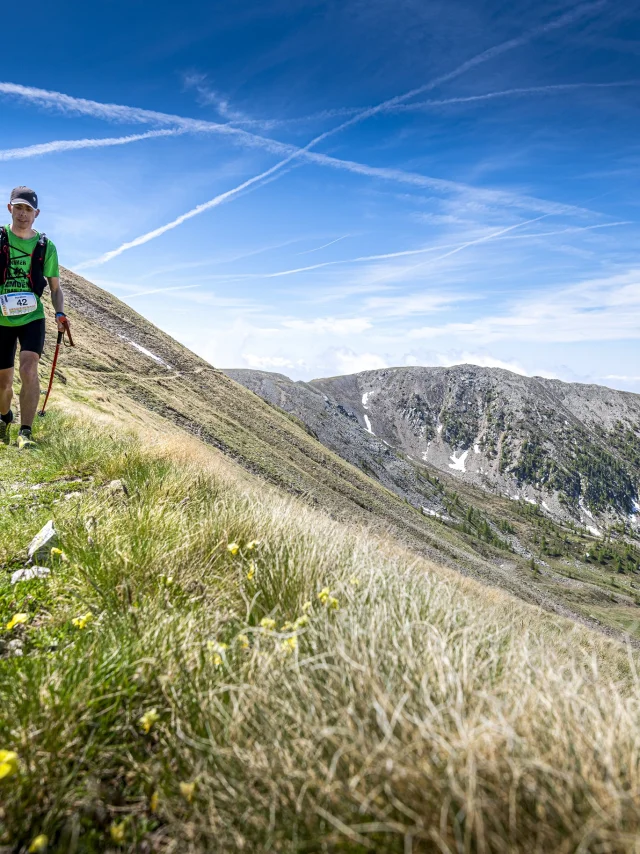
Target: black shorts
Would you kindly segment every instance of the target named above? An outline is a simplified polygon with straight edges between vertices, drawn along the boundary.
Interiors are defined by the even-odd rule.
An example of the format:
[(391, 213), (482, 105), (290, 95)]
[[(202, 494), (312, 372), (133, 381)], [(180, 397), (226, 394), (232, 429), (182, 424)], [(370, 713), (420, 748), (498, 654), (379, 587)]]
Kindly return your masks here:
[(26, 351), (36, 352), (40, 357), (43, 353), (45, 337), (45, 320), (41, 318), (20, 326), (0, 326), (0, 370), (14, 367), (17, 345), (19, 340), (21, 352)]

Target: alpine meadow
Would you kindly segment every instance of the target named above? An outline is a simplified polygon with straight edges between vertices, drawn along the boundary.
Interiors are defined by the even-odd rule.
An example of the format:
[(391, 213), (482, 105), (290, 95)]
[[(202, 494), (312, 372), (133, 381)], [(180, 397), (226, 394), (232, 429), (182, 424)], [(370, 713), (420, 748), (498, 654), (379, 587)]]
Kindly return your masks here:
[(640, 289), (638, 181), (640, 0), (265, 0), (43, 4), (3, 7), (5, 50), (0, 92), (0, 195), (8, 211), (0, 222), (0, 854), (640, 854)]
[[(55, 410), (37, 425), (38, 450), (28, 455), (6, 445), (3, 458), (2, 581), (2, 829), (5, 851), (24, 850), (43, 837), (53, 851), (585, 851), (636, 851), (640, 830), (637, 796), (637, 721), (640, 692), (634, 623), (620, 627), (620, 600), (632, 611), (637, 562), (623, 576), (584, 562), (573, 574), (601, 619), (589, 629), (579, 623), (570, 598), (552, 594), (572, 573), (554, 573), (547, 562), (534, 572), (517, 552), (425, 514), (318, 443), (302, 422), (237, 385), (87, 281), (62, 272), (77, 342), (57, 371)], [(51, 519), (59, 541), (44, 560), (49, 574), (11, 583), (12, 574), (25, 569), (28, 541)]]

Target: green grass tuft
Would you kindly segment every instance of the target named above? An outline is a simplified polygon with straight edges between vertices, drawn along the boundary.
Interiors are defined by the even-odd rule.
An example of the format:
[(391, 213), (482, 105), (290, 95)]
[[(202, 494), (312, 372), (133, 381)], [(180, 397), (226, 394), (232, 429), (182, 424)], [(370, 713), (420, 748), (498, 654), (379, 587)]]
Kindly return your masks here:
[[(49, 836), (49, 852), (366, 852), (633, 852), (640, 832), (639, 763), (636, 745), (640, 695), (634, 656), (590, 633), (439, 569), (382, 540), (345, 528), (266, 487), (254, 487), (216, 467), (204, 451), (192, 458), (173, 447), (145, 449), (134, 436), (103, 433), (93, 425), (50, 416), (40, 432), (40, 448), (29, 456), (3, 448), (2, 487), (17, 507), (0, 525), (0, 749), (18, 753), (19, 771), (0, 779), (0, 847), (22, 851), (38, 833)], [(49, 517), (55, 521), (63, 554), (51, 558), (52, 576), (10, 587), (10, 571), (23, 564), (27, 543)], [(18, 611), (28, 614), (27, 623), (6, 631), (6, 623)], [(18, 640), (24, 655), (13, 656), (10, 643)], [(117, 478), (125, 489), (108, 486)]]

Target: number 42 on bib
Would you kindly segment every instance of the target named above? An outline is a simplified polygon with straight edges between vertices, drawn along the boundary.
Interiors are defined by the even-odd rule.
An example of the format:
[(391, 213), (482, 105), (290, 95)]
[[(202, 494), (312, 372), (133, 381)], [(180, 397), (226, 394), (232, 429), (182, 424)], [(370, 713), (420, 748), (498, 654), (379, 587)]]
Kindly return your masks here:
[(0, 296), (0, 306), (3, 316), (8, 317), (12, 317), (19, 316), (33, 312), (37, 309), (37, 302), (35, 294), (31, 292), (22, 292), (20, 293), (11, 293)]

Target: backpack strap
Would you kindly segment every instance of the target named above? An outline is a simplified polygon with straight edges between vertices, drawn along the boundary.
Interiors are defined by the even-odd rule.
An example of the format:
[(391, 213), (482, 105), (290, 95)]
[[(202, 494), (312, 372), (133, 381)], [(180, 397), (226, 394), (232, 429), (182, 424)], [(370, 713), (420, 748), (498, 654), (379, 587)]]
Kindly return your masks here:
[(47, 249), (48, 241), (46, 234), (42, 233), (39, 237), (31, 256), (31, 263), (29, 277), (32, 291), (39, 297), (41, 297), (47, 284), (44, 274), (44, 263)]
[(9, 254), (10, 250), (8, 237), (5, 226), (0, 226), (0, 285), (2, 285), (6, 282), (10, 261)]
[(48, 243), (48, 239), (45, 233), (40, 234), (40, 235), (32, 256), (32, 264), (35, 259), (39, 265), (40, 263), (43, 267)]

